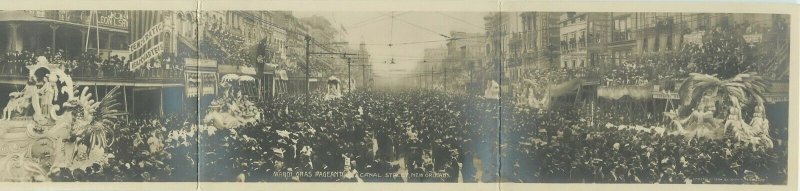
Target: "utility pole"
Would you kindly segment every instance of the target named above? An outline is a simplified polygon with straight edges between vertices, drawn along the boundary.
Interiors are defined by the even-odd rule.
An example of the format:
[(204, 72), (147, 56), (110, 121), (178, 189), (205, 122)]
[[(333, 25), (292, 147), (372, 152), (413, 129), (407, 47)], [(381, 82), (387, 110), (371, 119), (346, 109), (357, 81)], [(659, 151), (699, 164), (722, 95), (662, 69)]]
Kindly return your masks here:
[(434, 66), (430, 65), (430, 80), (429, 87), (433, 87), (434, 72), (433, 67)]
[(310, 49), (310, 43), (311, 39), (310, 36), (306, 36), (305, 39), (306, 43), (305, 56), (306, 60), (305, 75), (305, 84), (306, 94), (309, 95), (310, 95)]
[[(443, 62), (442, 69), (443, 67), (443, 81), (442, 83), (443, 87), (443, 91), (445, 91), (446, 93), (447, 83), (447, 64), (443, 64), (447, 62)], [(451, 60), (447, 60), (448, 63)]]
[(352, 86), (351, 81), (352, 81), (351, 74), (351, 58), (349, 57), (347, 57), (348, 69), (348, 92), (352, 91), (351, 86)]

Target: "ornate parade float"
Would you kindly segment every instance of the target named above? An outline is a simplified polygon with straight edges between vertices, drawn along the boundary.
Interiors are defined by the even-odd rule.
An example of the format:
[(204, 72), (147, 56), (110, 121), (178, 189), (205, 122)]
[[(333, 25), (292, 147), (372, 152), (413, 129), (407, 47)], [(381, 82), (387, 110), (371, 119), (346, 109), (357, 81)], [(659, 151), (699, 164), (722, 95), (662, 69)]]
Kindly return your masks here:
[(107, 141), (115, 122), (123, 113), (115, 109), (119, 104), (114, 98), (118, 87), (114, 88), (97, 102), (87, 87), (80, 88), (73, 84), (70, 76), (64, 73), (60, 65), (50, 63), (43, 57), (38, 57), (36, 65), (27, 66), (29, 73), (26, 85), (21, 91), (10, 93), (10, 100), (3, 109), (2, 122), (0, 126), (0, 181), (46, 181), (48, 174), (60, 168), (68, 168), (72, 169), (85, 168), (94, 164), (104, 164), (110, 156), (104, 149), (114, 142)]
[(255, 78), (248, 76), (241, 76), (234, 74), (228, 74), (223, 76), (220, 84), (223, 94), (215, 99), (211, 102), (207, 115), (202, 119), (204, 124), (218, 128), (234, 128), (249, 123), (253, 123), (260, 119), (262, 111), (255, 104), (255, 103), (242, 93), (244, 89), (251, 88), (256, 88)]
[[(766, 81), (754, 73), (748, 73), (740, 74), (730, 79), (722, 80), (710, 75), (693, 73), (683, 83), (680, 89), (681, 105), (678, 109), (664, 113), (670, 118), (671, 124), (670, 132), (684, 135), (688, 138), (695, 137), (704, 137), (714, 139), (731, 138), (736, 141), (758, 147), (772, 148), (772, 141), (769, 132), (769, 122), (766, 117), (763, 94), (766, 90)], [(745, 116), (749, 116), (749, 124), (746, 120)]]
[(340, 85), (340, 80), (334, 76), (332, 76), (328, 78), (327, 85), (327, 91), (323, 98), (325, 100), (330, 100), (340, 98), (343, 96), (341, 92)]

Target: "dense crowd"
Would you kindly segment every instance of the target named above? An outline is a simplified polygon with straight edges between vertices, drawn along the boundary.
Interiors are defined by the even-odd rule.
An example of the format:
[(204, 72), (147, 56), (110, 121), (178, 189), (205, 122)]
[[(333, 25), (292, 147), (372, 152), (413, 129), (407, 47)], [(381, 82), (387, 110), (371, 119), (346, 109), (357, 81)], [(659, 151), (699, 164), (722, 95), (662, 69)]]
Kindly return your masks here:
[[(320, 98), (298, 97), (280, 98), (264, 104), (263, 121), (233, 129), (200, 128), (201, 145), (200, 180), (207, 181), (390, 181), (437, 182), (476, 181), (476, 173), (482, 172), (480, 181), (495, 181), (498, 167), (496, 163), (497, 138), (497, 102), (466, 95), (449, 95), (433, 91), (409, 91), (375, 92), (358, 91), (346, 94), (342, 99), (327, 101), (315, 101)], [(392, 177), (372, 175), (394, 173)], [(324, 173), (341, 173), (330, 177)], [(473, 158), (483, 162), (478, 166)], [(297, 175), (304, 172), (313, 173)]]
[(196, 181), (197, 163), (197, 127), (188, 122), (190, 117), (185, 115), (172, 115), (164, 117), (156, 116), (138, 116), (127, 121), (123, 121), (116, 126), (110, 138), (111, 146), (105, 150), (112, 155), (106, 164), (95, 164), (84, 169), (71, 170), (67, 168), (61, 168), (51, 173), (51, 180), (58, 182), (140, 182), (144, 181), (187, 182)]
[[(766, 184), (785, 184), (787, 180), (787, 153), (785, 140), (774, 140), (777, 144), (776, 148), (765, 150), (753, 149), (748, 145), (740, 145), (729, 139), (687, 138), (680, 135), (656, 132), (652, 125), (665, 124), (661, 119), (645, 116), (635, 119), (623, 120), (636, 116), (627, 115), (621, 110), (599, 110), (588, 112), (571, 103), (555, 103), (559, 105), (551, 110), (513, 110), (513, 115), (507, 119), (509, 126), (504, 125), (504, 149), (502, 159), (513, 168), (504, 169), (504, 180), (517, 182), (580, 183), (650, 183), (673, 184), (727, 183)], [(645, 130), (630, 128), (614, 128), (613, 125), (633, 125), (650, 127)], [(773, 128), (778, 132), (786, 128)]]
[(596, 72), (595, 70), (588, 68), (559, 68), (561, 69), (543, 70), (538, 69), (524, 72), (520, 74), (520, 80), (528, 82), (535, 86), (552, 85), (560, 84), (572, 80), (579, 79), (583, 79), (587, 77), (592, 77)]
[(220, 24), (212, 23), (205, 26), (208, 38), (207, 40), (201, 41), (201, 51), (209, 57), (217, 59), (218, 62), (234, 65), (238, 65), (252, 67), (256, 58), (251, 58), (251, 54), (247, 53), (244, 49), (254, 45), (248, 43), (254, 43), (245, 41), (242, 37), (235, 35), (230, 31), (221, 25)]
[(0, 73), (14, 75), (24, 75), (28, 73), (26, 66), (35, 65), (38, 61), (38, 57), (42, 56), (47, 59), (50, 64), (57, 64), (63, 66), (64, 71), (69, 74), (76, 77), (96, 77), (100, 78), (109, 77), (125, 78), (144, 77), (166, 78), (175, 77), (181, 77), (183, 74), (183, 60), (169, 54), (163, 54), (158, 58), (134, 70), (130, 69), (130, 60), (123, 56), (111, 55), (106, 58), (102, 58), (98, 55), (91, 52), (87, 52), (72, 56), (68, 55), (62, 50), (56, 50), (48, 47), (38, 51), (21, 51), (9, 52), (4, 55), (0, 55)]
[[(663, 119), (646, 112), (635, 113), (611, 102), (592, 107), (576, 102), (556, 100), (550, 110), (504, 107), (502, 113), (511, 113), (499, 119), (498, 101), (460, 94), (448, 94), (431, 90), (392, 91), (356, 91), (345, 94), (341, 99), (322, 101), (319, 96), (300, 96), (276, 98), (268, 102), (261, 103), (263, 120), (230, 129), (194, 124), (194, 117), (182, 115), (156, 116), (131, 116), (114, 127), (111, 146), (106, 150), (113, 155), (107, 163), (74, 170), (58, 169), (50, 175), (53, 181), (221, 181), (264, 182), (488, 182), (496, 181), (566, 183), (655, 183), (668, 184), (728, 183), (783, 184), (787, 181), (787, 155), (785, 135), (786, 128), (774, 127), (775, 147), (767, 150), (757, 149), (725, 139), (688, 138), (656, 131)], [(615, 128), (620, 125), (643, 126), (646, 130), (630, 128)]]
[(696, 71), (696, 65), (690, 61), (688, 52), (692, 52), (697, 51), (695, 46), (690, 46), (686, 45), (681, 51), (665, 52), (647, 53), (636, 56), (632, 56), (618, 64), (611, 65), (605, 68), (606, 72), (602, 72), (600, 78), (605, 86), (641, 86), (650, 85), (654, 83), (660, 83), (672, 79), (684, 77), (690, 72)]

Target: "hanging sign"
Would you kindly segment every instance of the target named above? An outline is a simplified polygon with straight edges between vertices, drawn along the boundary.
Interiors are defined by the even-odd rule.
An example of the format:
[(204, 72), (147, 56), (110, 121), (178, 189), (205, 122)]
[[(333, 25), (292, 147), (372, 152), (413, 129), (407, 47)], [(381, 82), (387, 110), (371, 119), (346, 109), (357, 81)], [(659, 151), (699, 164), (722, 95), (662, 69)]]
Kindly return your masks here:
[(142, 48), (143, 47), (154, 38), (158, 35), (166, 30), (166, 29), (163, 23), (159, 23), (155, 25), (154, 25), (140, 38), (134, 42), (129, 45), (129, 51), (132, 53)]
[(153, 59), (161, 55), (164, 51), (163, 42), (159, 42), (159, 43), (149, 49), (142, 54), (137, 58), (130, 62), (130, 70), (135, 70), (139, 68)]

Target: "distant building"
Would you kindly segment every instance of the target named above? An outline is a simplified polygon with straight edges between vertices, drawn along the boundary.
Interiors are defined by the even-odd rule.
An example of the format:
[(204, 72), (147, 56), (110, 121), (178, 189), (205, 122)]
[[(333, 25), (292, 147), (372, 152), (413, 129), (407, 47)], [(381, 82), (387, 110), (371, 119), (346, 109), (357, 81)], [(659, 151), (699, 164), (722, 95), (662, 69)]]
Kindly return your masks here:
[(560, 68), (581, 68), (595, 66), (604, 60), (609, 26), (608, 21), (608, 13), (581, 13), (569, 12), (562, 15), (559, 22), (561, 39), (560, 48)]
[(562, 13), (546, 12), (526, 12), (520, 14), (523, 26), (521, 31), (523, 48), (522, 65), (523, 65), (529, 68), (546, 69), (553, 66), (557, 66), (559, 59), (560, 28), (558, 26), (558, 22)]
[(446, 88), (450, 88), (461, 89), (469, 91), (468, 84), (480, 84), (484, 76), (483, 72), (487, 69), (484, 64), (486, 56), (486, 38), (483, 34), (477, 33), (470, 33), (454, 31), (450, 33), (450, 39), (447, 43), (447, 56), (441, 64), (443, 72), (448, 76), (445, 82), (447, 84)]

